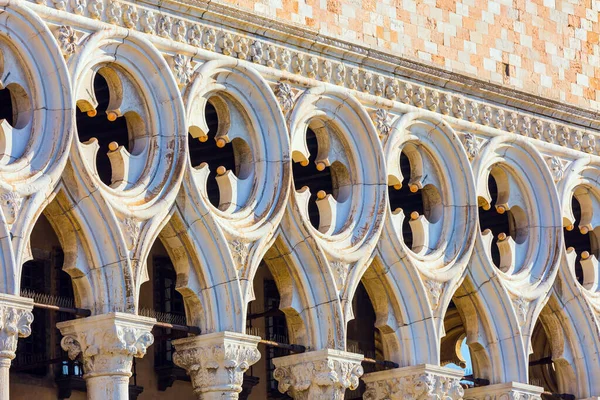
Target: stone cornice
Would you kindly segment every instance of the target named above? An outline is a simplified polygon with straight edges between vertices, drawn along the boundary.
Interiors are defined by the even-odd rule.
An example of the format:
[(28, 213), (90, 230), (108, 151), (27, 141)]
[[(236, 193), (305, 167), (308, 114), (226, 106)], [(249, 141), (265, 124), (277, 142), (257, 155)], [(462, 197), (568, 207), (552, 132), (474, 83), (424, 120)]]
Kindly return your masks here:
[[(190, 63), (223, 56), (232, 57), (256, 67), (259, 72), (272, 81), (281, 79), (303, 87), (325, 84), (338, 86), (350, 91), (366, 105), (373, 108), (400, 109), (404, 112), (421, 109), (455, 118), (453, 123), (467, 123), (470, 130), (492, 129), (516, 134), (596, 155), (599, 149), (596, 145), (600, 121), (596, 113), (523, 94), (520, 101), (514, 91), (504, 88), (480, 87), (475, 79), (409, 61), (343, 42), (319, 36), (305, 36), (309, 31), (220, 4), (146, 1), (131, 3), (118, 0), (79, 0), (75, 3), (63, 0), (29, 0), (29, 4), (48, 22), (59, 25), (72, 24), (83, 32), (104, 27), (99, 21), (147, 34), (167, 56), (175, 54), (180, 57), (179, 63), (171, 62), (175, 69), (184, 65), (191, 71)], [(184, 76), (175, 71), (181, 85)], [(435, 84), (421, 84), (426, 81), (435, 81)], [(66, 58), (70, 53), (63, 48)]]
[(474, 76), (452, 72), (405, 57), (399, 57), (384, 51), (324, 35), (315, 30), (299, 24), (281, 21), (215, 1), (175, 0), (152, 0), (143, 3), (172, 10), (199, 16), (203, 19), (237, 30), (241, 30), (280, 42), (284, 45), (294, 45), (306, 51), (315, 52), (391, 74), (447, 89), (459, 92), (520, 109), (596, 129), (600, 129), (600, 113), (546, 98), (480, 79)]

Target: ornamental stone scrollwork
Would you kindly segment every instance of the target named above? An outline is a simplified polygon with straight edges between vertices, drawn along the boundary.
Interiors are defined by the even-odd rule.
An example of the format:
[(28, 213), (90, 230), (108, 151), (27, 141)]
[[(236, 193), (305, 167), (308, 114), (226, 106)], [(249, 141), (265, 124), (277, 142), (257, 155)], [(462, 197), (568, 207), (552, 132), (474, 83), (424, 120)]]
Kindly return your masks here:
[[(233, 37), (230, 32), (226, 32), (221, 39), (219, 44), (221, 47), (221, 51), (227, 56), (233, 54), (233, 49), (235, 44), (233, 41)], [(241, 53), (239, 55), (245, 58), (247, 54)], [(241, 39), (240, 42), (241, 44)]]
[(346, 76), (346, 69), (343, 63), (337, 63), (334, 70), (334, 79), (333, 77), (334, 82), (338, 85), (342, 85), (344, 83)]
[(362, 379), (366, 384), (366, 391), (362, 398), (366, 400), (399, 400), (404, 399), (425, 400), (434, 399), (463, 400), (464, 390), (460, 383), (462, 372), (432, 365), (420, 365), (366, 374)]
[(157, 28), (157, 34), (162, 37), (169, 38), (171, 37), (172, 33), (172, 25), (173, 27), (172, 21), (170, 16), (166, 15), (161, 15), (159, 18)]
[(240, 38), (237, 43), (236, 45), (237, 57), (240, 59), (246, 60), (247, 59), (250, 52), (250, 46), (249, 42), (247, 38)]
[(347, 389), (353, 390), (358, 387), (360, 378), (364, 373), (361, 363), (364, 356), (336, 350), (324, 350), (298, 354), (273, 359), (276, 368), (273, 374), (274, 378), (279, 382), (278, 387), (280, 392), (287, 393), (296, 400), (342, 400)]
[(279, 55), (278, 62), (279, 68), (283, 70), (287, 70), (290, 65), (291, 61), (291, 54), (289, 50), (286, 49), (282, 49)]
[(108, 22), (112, 24), (119, 25), (122, 17), (122, 6), (120, 2), (116, 0), (110, 0), (108, 4), (107, 10), (106, 10)]
[(465, 116), (466, 108), (466, 104), (465, 99), (461, 97), (458, 97), (454, 99), (453, 105), (453, 109), (454, 117), (461, 119)]
[(104, 4), (102, 0), (90, 0), (87, 7), (89, 12), (90, 17), (94, 19), (100, 19), (104, 10)]
[(529, 301), (522, 297), (518, 297), (512, 300), (517, 314), (520, 325), (524, 325), (527, 320), (527, 316), (529, 308)]
[(556, 182), (560, 181), (563, 177), (565, 172), (565, 167), (560, 157), (556, 156), (552, 156), (552, 157), (547, 158), (547, 163), (555, 182)]
[[(286, 70), (290, 66), (292, 72), (314, 79), (318, 78), (351, 89), (358, 89), (358, 75), (364, 76), (360, 88), (364, 92), (393, 99), (395, 91), (374, 83), (387, 81), (394, 82), (397, 77), (378, 73), (361, 68), (355, 68), (343, 62), (338, 63), (321, 56), (317, 57), (297, 51), (290, 52), (285, 46), (271, 44), (264, 46), (253, 37), (243, 34), (225, 32), (220, 36), (230, 39), (232, 43), (237, 43), (243, 39), (260, 48), (261, 54), (251, 57), (253, 62), (262, 63), (264, 57), (269, 68), (275, 66), (275, 60), (280, 69)], [(160, 11), (161, 16), (158, 25), (155, 16), (158, 11), (145, 6), (139, 7), (124, 5), (123, 24), (130, 29), (138, 28), (133, 15), (138, 7), (142, 16), (139, 28), (143, 33), (153, 34), (157, 31), (160, 37), (173, 37), (175, 41), (185, 42), (186, 25), (197, 25), (177, 15)], [(442, 100), (438, 111), (447, 116), (454, 109), (454, 117), (477, 123), (478, 118), (483, 125), (489, 125), (491, 121), (488, 117), (469, 112), (489, 107), (492, 114), (500, 118), (494, 121), (494, 126), (511, 132), (522, 131), (511, 117), (505, 127), (502, 115), (506, 111), (501, 108), (493, 107), (478, 100), (469, 100), (471, 109), (460, 112), (466, 102), (461, 96), (456, 96), (453, 102), (452, 95), (446, 93), (447, 98)], [(84, 0), (72, 0), (68, 11), (83, 16), (88, 9), (91, 18), (103, 19), (108, 23), (116, 25), (121, 24), (116, 0), (93, 0), (88, 3)], [(399, 100), (419, 108), (425, 106), (435, 112), (439, 106), (434, 106), (441, 93), (437, 90), (412, 83), (402, 82), (398, 84), (406, 94), (399, 93)], [(212, 26), (202, 24), (200, 30), (206, 30), (214, 40), (206, 39), (202, 45), (206, 50), (219, 52), (226, 55), (233, 55), (231, 45), (215, 46), (217, 33)], [(329, 75), (321, 71), (327, 70), (327, 64), (341, 71), (350, 70), (351, 79), (347, 79), (333, 71)], [(58, 9), (67, 11), (67, 2), (62, 0), (53, 0), (53, 6)], [(286, 51), (289, 59), (294, 61), (281, 63), (281, 56)], [(534, 124), (547, 124), (528, 115), (526, 117)], [(577, 141), (572, 144), (567, 140), (560, 145), (577, 148)], [(525, 120), (521, 114), (511, 111), (508, 114)], [(199, 40), (189, 40), (190, 44), (198, 46)], [(305, 59), (309, 60), (309, 68), (304, 68)], [(422, 97), (423, 90), (430, 93)], [(102, 12), (106, 1), (106, 13)], [(176, 27), (173, 33), (170, 27)], [(596, 152), (595, 147), (591, 152)]]
[(262, 61), (264, 57), (264, 52), (263, 43), (259, 41), (256, 40), (251, 44), (250, 49), (249, 55), (252, 62), (259, 64), (263, 62)]
[(241, 269), (245, 265), (248, 255), (248, 245), (239, 239), (234, 239), (230, 245), (231, 249), (236, 265), (237, 269)]
[(425, 104), (426, 98), (426, 91), (424, 87), (419, 86), (414, 92), (413, 97), (413, 102), (415, 106), (421, 108)]
[(10, 191), (0, 194), (0, 206), (4, 214), (5, 221), (10, 227), (14, 224), (16, 220), (22, 204), (23, 200), (18, 193)]
[(86, 379), (98, 376), (131, 376), (132, 357), (141, 358), (146, 354), (147, 349), (153, 342), (152, 327), (156, 321), (154, 319), (135, 315), (120, 313), (111, 313), (57, 323), (57, 326), (63, 336), (61, 346), (68, 354), (71, 359), (75, 359), (81, 354), (83, 361)]
[(470, 160), (473, 160), (479, 153), (483, 140), (476, 135), (472, 133), (464, 133), (463, 138), (465, 149)]
[(449, 115), (449, 114), (452, 109), (452, 95), (448, 93), (443, 93), (441, 96), (440, 104), (439, 105), (441, 113), (445, 115)]
[(372, 117), (378, 132), (379, 132), (380, 138), (387, 138), (391, 131), (391, 119), (389, 114), (387, 110), (383, 109), (378, 109), (374, 112)]
[(179, 85), (182, 86), (189, 84), (193, 73), (193, 67), (190, 58), (186, 56), (181, 54), (176, 54), (173, 59), (173, 68), (175, 76)]
[(72, 27), (63, 25), (58, 28), (58, 41), (60, 44), (63, 54), (66, 58), (70, 57), (76, 51), (78, 39), (75, 31)]
[(152, 34), (155, 32), (156, 24), (156, 18), (154, 12), (153, 12), (149, 10), (144, 10), (141, 15), (140, 22), (143, 32), (150, 34)]
[(187, 29), (186, 24), (184, 21), (180, 20), (176, 20), (176, 21), (173, 26), (173, 35), (175, 40), (179, 42), (184, 42), (186, 41)]
[(435, 310), (438, 308), (441, 295), (443, 294), (444, 283), (434, 280), (429, 279), (425, 281), (425, 286), (428, 292), (429, 297), (432, 309)]
[(434, 90), (429, 90), (428, 97), (427, 95), (426, 105), (429, 110), (434, 111), (438, 108), (440, 100), (440, 94), (438, 91)]
[(216, 32), (214, 28), (207, 28), (203, 36), (203, 45), (204, 49), (211, 51), (214, 51), (216, 45), (217, 39), (217, 37)]
[(31, 333), (31, 324), (33, 321), (33, 315), (31, 311), (33, 307), (33, 301), (29, 299), (10, 295), (0, 294), (0, 359), (6, 359), (11, 360), (15, 358), (15, 352), (17, 348), (18, 338), (28, 337)]
[(284, 114), (288, 112), (293, 108), (294, 102), (294, 97), (291, 86), (287, 83), (283, 82), (278, 82), (275, 87), (275, 94), (277, 97), (279, 103)]
[(277, 58), (277, 51), (278, 49), (274, 46), (270, 44), (267, 46), (266, 57), (266, 65), (271, 68), (275, 67), (276, 62)]
[(237, 399), (239, 394), (242, 390), (243, 374), (260, 359), (260, 353), (257, 348), (260, 337), (252, 336), (230, 332), (219, 332), (216, 333), (174, 340), (175, 352), (173, 359), (174, 364), (185, 369), (190, 376), (195, 393), (199, 398), (208, 400), (227, 399)]
[(199, 25), (195, 24), (192, 24), (190, 28), (188, 30), (188, 40), (190, 45), (197, 47), (201, 47), (202, 41), (202, 29)]
[(136, 7), (132, 5), (127, 5), (124, 7), (123, 18), (123, 24), (128, 28), (133, 28), (137, 25), (139, 18)]

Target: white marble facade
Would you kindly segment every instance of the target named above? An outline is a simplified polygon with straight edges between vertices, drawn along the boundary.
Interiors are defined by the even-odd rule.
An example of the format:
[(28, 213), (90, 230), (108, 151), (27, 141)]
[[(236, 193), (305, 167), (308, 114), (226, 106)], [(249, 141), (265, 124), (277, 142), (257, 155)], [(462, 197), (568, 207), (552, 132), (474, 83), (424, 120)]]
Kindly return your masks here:
[[(32, 301), (20, 297), (21, 264), (30, 258), (29, 234), (42, 212), (56, 231), (65, 253), (65, 269), (73, 279), (77, 307), (91, 310), (92, 316), (59, 324), (70, 357), (83, 356), (89, 399), (124, 399), (133, 356), (142, 358), (153, 341), (150, 331), (155, 321), (138, 315), (140, 285), (147, 279), (146, 262), (151, 245), (161, 239), (176, 267), (179, 291), (184, 294), (188, 322), (201, 328), (202, 335), (176, 341), (175, 363), (188, 370), (198, 399), (237, 399), (242, 375), (260, 356), (257, 337), (245, 334), (247, 304), (254, 298), (252, 280), (262, 259), (273, 265), (292, 341), (309, 351), (276, 360), (278, 387), (296, 399), (341, 399), (345, 390), (366, 381), (368, 399), (539, 398), (542, 389), (529, 383), (528, 367), (533, 329), (540, 319), (548, 336), (561, 391), (581, 399), (600, 396), (600, 281), (598, 274), (600, 207), (600, 159), (596, 143), (600, 122), (583, 110), (513, 93), (452, 84), (452, 76), (423, 78), (430, 72), (389, 67), (394, 59), (368, 58), (361, 47), (336, 42), (311, 44), (309, 39), (273, 23), (268, 33), (257, 29), (267, 21), (220, 5), (207, 10), (198, 4), (104, 0), (2, 0), (0, 10), (0, 86), (10, 90), (14, 118), (0, 122), (0, 252), (3, 272), (0, 276), (0, 399), (8, 399), (8, 371), (18, 337), (30, 334)], [(110, 143), (111, 185), (101, 182), (97, 168), (98, 139), (82, 142), (75, 121), (76, 108), (92, 116), (97, 113), (93, 84), (95, 74), (102, 74), (110, 89), (108, 119), (126, 118), (130, 144)], [(347, 322), (353, 319), (352, 298), (362, 280), (374, 305), (385, 357), (401, 367), (362, 376), (361, 356), (347, 351)], [(207, 101), (216, 109), (220, 123), (215, 138), (218, 147), (233, 143), (237, 171), (218, 171), (219, 205), (215, 207), (207, 198), (208, 165), (191, 166), (187, 140), (207, 140), (208, 127), (204, 112)], [(460, 311), (476, 375), (491, 385), (464, 390), (458, 383), (462, 375), (440, 365), (445, 313), (452, 301)], [(314, 227), (309, 217), (310, 187), (295, 190), (292, 163), (304, 165), (315, 159), (317, 170), (331, 169), (333, 193), (318, 193), (319, 225)], [(424, 212), (408, 214), (392, 205), (387, 189), (405, 186), (422, 196)], [(511, 216), (509, 233), (480, 229), (479, 209)], [(579, 256), (564, 244), (564, 230), (590, 235), (591, 250)], [(307, 128), (315, 132), (319, 146), (317, 157), (306, 146)], [(409, 158), (411, 175), (404, 176), (400, 164), (401, 154)], [(413, 245), (406, 245), (402, 226), (408, 218)], [(499, 189), (494, 199), (487, 184), (491, 173)], [(572, 197), (581, 204), (581, 217), (574, 215)], [(584, 278), (577, 279), (579, 264)]]

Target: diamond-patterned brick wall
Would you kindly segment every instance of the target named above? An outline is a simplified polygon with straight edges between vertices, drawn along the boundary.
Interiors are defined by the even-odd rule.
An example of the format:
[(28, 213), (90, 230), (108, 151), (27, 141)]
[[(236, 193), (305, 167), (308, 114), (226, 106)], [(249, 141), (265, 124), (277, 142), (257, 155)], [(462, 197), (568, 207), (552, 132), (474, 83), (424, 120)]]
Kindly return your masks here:
[(441, 67), (454, 72), (472, 75), (485, 80), (582, 107), (600, 110), (600, 65), (599, 24), (600, 0), (464, 0), (460, 2), (448, 0), (226, 0), (224, 1), (277, 19), (289, 21), (313, 28), (321, 33)]

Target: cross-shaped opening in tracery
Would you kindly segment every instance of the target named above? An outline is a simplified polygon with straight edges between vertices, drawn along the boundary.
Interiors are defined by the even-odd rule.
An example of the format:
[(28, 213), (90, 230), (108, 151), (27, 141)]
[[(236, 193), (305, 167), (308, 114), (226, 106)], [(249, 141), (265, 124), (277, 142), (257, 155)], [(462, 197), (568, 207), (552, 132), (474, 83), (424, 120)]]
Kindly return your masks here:
[(593, 231), (591, 231), (586, 227), (576, 228), (581, 224), (582, 210), (582, 206), (575, 196), (572, 196), (571, 205), (574, 218), (574, 221), (572, 225), (564, 227), (564, 238), (566, 249), (573, 248), (576, 254), (575, 269), (575, 274), (577, 279), (580, 284), (584, 285), (584, 273), (581, 261), (587, 259), (593, 254), (596, 249), (593, 245), (597, 240)]
[(400, 156), (400, 164), (403, 180), (400, 185), (396, 185), (388, 186), (388, 190), (391, 210), (395, 211), (399, 209), (403, 209), (405, 217), (402, 228), (403, 240), (407, 247), (413, 249), (413, 233), (409, 221), (416, 219), (424, 213), (423, 191), (416, 185), (409, 184), (411, 178), (412, 170), (409, 158), (403, 151)]
[(497, 206), (498, 196), (498, 186), (495, 177), (490, 173), (488, 177), (488, 188), (491, 199), (490, 205), (484, 204), (480, 205), (479, 210), (479, 220), (482, 233), (488, 229), (492, 232), (493, 236), (491, 248), (491, 254), (493, 262), (498, 268), (501, 264), (501, 255), (497, 244), (499, 240), (505, 240), (509, 237), (515, 238), (514, 228), (515, 224), (511, 223), (512, 213), (502, 205)]
[(216, 180), (217, 176), (225, 174), (226, 171), (231, 170), (236, 174), (236, 162), (233, 144), (226, 141), (222, 138), (215, 138), (219, 128), (219, 118), (216, 110), (211, 102), (207, 102), (205, 109), (205, 117), (208, 128), (206, 135), (199, 138), (195, 138), (190, 134), (188, 134), (188, 144), (191, 163), (192, 167), (198, 167), (205, 163), (209, 166), (210, 172), (207, 181), (207, 194), (210, 201), (217, 208), (220, 203), (220, 193), (218, 184)]
[(293, 163), (293, 172), (295, 187), (297, 191), (306, 186), (310, 189), (311, 195), (308, 207), (308, 212), (311, 224), (318, 230), (320, 221), (319, 210), (316, 203), (319, 198), (324, 198), (326, 194), (334, 194), (334, 190), (332, 180), (331, 168), (323, 163), (317, 163), (316, 161), (319, 149), (319, 146), (316, 134), (312, 129), (308, 128), (306, 134), (306, 141), (308, 150), (310, 154), (308, 162), (300, 163)]
[(79, 140), (83, 143), (95, 138), (98, 142), (99, 148), (96, 158), (96, 167), (101, 180), (105, 185), (110, 185), (112, 181), (112, 169), (108, 153), (117, 149), (119, 145), (124, 146), (130, 152), (130, 140), (128, 126), (125, 116), (119, 116), (114, 112), (108, 110), (110, 99), (110, 89), (107, 81), (100, 73), (96, 73), (94, 78), (93, 87), (95, 97), (98, 105), (95, 110), (84, 112), (77, 108), (76, 113), (76, 121)]

